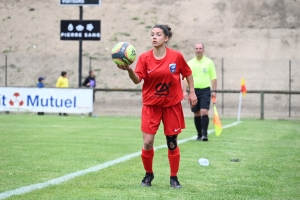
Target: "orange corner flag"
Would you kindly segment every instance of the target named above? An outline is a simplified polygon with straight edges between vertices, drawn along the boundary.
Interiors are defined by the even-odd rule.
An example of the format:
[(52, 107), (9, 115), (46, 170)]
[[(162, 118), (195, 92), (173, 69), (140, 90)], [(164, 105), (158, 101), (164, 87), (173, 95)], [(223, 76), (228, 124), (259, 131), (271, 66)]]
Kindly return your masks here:
[(242, 78), (241, 83), (241, 91), (243, 95), (244, 96), (245, 96), (247, 91), (246, 88), (245, 82), (244, 78)]
[(216, 136), (219, 136), (222, 132), (222, 126), (220, 118), (218, 114), (217, 109), (215, 103), (216, 103), (216, 99), (213, 95), (212, 100), (212, 101), (214, 105), (214, 114), (213, 123), (215, 126), (215, 132)]

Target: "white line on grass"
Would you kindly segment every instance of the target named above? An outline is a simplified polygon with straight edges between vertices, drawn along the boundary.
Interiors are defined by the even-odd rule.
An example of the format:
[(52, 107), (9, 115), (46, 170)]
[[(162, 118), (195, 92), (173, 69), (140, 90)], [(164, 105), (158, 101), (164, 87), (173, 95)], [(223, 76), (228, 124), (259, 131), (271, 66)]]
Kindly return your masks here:
[[(135, 157), (140, 156), (141, 152), (142, 151), (139, 151), (116, 159), (111, 161), (106, 162), (102, 164), (86, 169), (75, 172), (56, 178), (42, 183), (33, 184), (28, 186), (26, 186), (0, 193), (0, 199), (4, 199), (14, 195), (19, 195), (23, 194), (28, 193), (35, 190), (40, 189), (47, 187), (51, 185), (57, 185), (61, 183), (77, 177), (80, 176), (84, 175), (91, 172), (95, 172), (117, 164), (128, 160)], [(193, 136), (193, 137), (181, 140), (178, 141), (178, 145), (185, 142), (196, 139), (197, 136)], [(241, 122), (234, 122), (234, 123), (227, 125), (223, 126), (223, 129), (231, 127), (236, 125), (240, 123)], [(155, 147), (154, 150), (155, 150), (168, 147), (166, 146), (168, 145), (162, 145)], [(210, 130), (209, 129), (208, 134), (209, 134), (215, 131), (214, 130)]]
[[(60, 125), (25, 125), (21, 124), (17, 125), (13, 124), (1, 124), (0, 127), (5, 127), (22, 128), (33, 127), (37, 128), (35, 127), (48, 128), (65, 128), (67, 127), (69, 129), (73, 128), (74, 129), (82, 128), (86, 129), (86, 126), (76, 126)], [(126, 129), (136, 129), (136, 126), (132, 126), (132, 127), (127, 126)], [(113, 129), (125, 129), (122, 127), (113, 127)], [(99, 128), (99, 126), (89, 126), (89, 128)]]

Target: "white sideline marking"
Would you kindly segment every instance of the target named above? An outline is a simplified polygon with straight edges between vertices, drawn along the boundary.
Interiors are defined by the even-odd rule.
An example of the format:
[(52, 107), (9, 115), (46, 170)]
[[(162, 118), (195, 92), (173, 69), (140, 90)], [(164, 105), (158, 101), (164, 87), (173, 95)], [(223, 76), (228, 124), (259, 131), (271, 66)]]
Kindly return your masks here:
[[(87, 128), (84, 126), (73, 126), (71, 127), (67, 125), (25, 125), (21, 124), (23, 125), (17, 124), (19, 125), (9, 124), (1, 124), (0, 127), (12, 127), (16, 128), (33, 127), (51, 128), (66, 128), (66, 127), (70, 129), (71, 128), (75, 129), (80, 128)], [(133, 126), (131, 127), (127, 126), (126, 129), (135, 129), (136, 127), (137, 126)], [(117, 129), (125, 129), (121, 127), (116, 127), (116, 126), (112, 128)], [(100, 128), (97, 126), (89, 126), (89, 128)]]
[[(47, 187), (51, 185), (57, 185), (61, 183), (77, 177), (80, 176), (84, 175), (91, 172), (95, 172), (117, 164), (126, 161), (130, 159), (141, 155), (141, 151), (139, 151), (116, 159), (84, 170), (82, 170), (65, 175), (48, 181), (41, 183), (34, 184), (27, 186), (22, 187), (4, 192), (0, 193), (0, 199), (4, 199), (14, 195), (19, 195), (23, 194), (28, 193), (35, 190), (40, 189)], [(196, 139), (197, 136), (193, 136), (193, 137), (181, 140), (178, 141), (178, 145), (179, 144), (192, 140)], [(223, 129), (225, 129), (236, 125), (242, 122), (240, 122), (239, 120), (239, 122), (235, 122), (231, 124), (223, 126)], [(167, 145), (161, 145), (153, 148), (155, 150), (167, 147)], [(209, 134), (215, 131), (214, 130), (210, 130), (209, 129), (208, 134)]]

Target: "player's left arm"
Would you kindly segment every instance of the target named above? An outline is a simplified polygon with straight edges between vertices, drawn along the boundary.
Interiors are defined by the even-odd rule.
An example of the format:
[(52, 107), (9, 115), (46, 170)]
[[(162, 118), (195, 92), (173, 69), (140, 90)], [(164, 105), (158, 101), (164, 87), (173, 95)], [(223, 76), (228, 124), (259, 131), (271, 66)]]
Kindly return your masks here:
[(183, 92), (184, 99), (188, 99), (187, 87), (187, 83), (186, 78), (183, 78), (181, 81), (182, 88)]
[(188, 100), (192, 107), (196, 105), (197, 101), (197, 97), (195, 93), (194, 84), (194, 82), (192, 74), (186, 77), (186, 79), (189, 87), (189, 91)]

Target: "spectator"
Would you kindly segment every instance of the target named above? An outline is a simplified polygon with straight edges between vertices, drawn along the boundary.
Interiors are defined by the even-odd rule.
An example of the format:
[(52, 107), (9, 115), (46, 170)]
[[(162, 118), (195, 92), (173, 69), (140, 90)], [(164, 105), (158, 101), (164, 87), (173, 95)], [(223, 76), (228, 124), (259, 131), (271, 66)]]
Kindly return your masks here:
[[(96, 87), (95, 72), (92, 70), (89, 71), (89, 76), (87, 77), (86, 78), (83, 83), (83, 86), (91, 88), (95, 88)], [(95, 100), (95, 92), (93, 92), (93, 103)]]
[[(89, 76), (87, 77), (86, 78), (83, 83), (82, 85), (89, 88), (94, 88), (96, 87), (95, 72), (92, 70), (89, 71)], [(93, 102), (95, 102), (95, 92), (93, 89)], [(89, 116), (92, 116), (92, 113), (89, 113)]]
[[(58, 79), (56, 83), (56, 87), (59, 88), (68, 88), (69, 86), (67, 75), (67, 72), (66, 71), (62, 71), (61, 74), (61, 75)], [(67, 113), (59, 113), (59, 115), (69, 116), (67, 114)]]
[[(43, 82), (45, 78), (41, 76), (41, 77), (38, 78), (38, 82), (37, 87), (39, 88), (43, 88), (44, 87), (44, 83)], [(40, 112), (36, 113), (39, 115), (44, 115), (44, 112)]]

